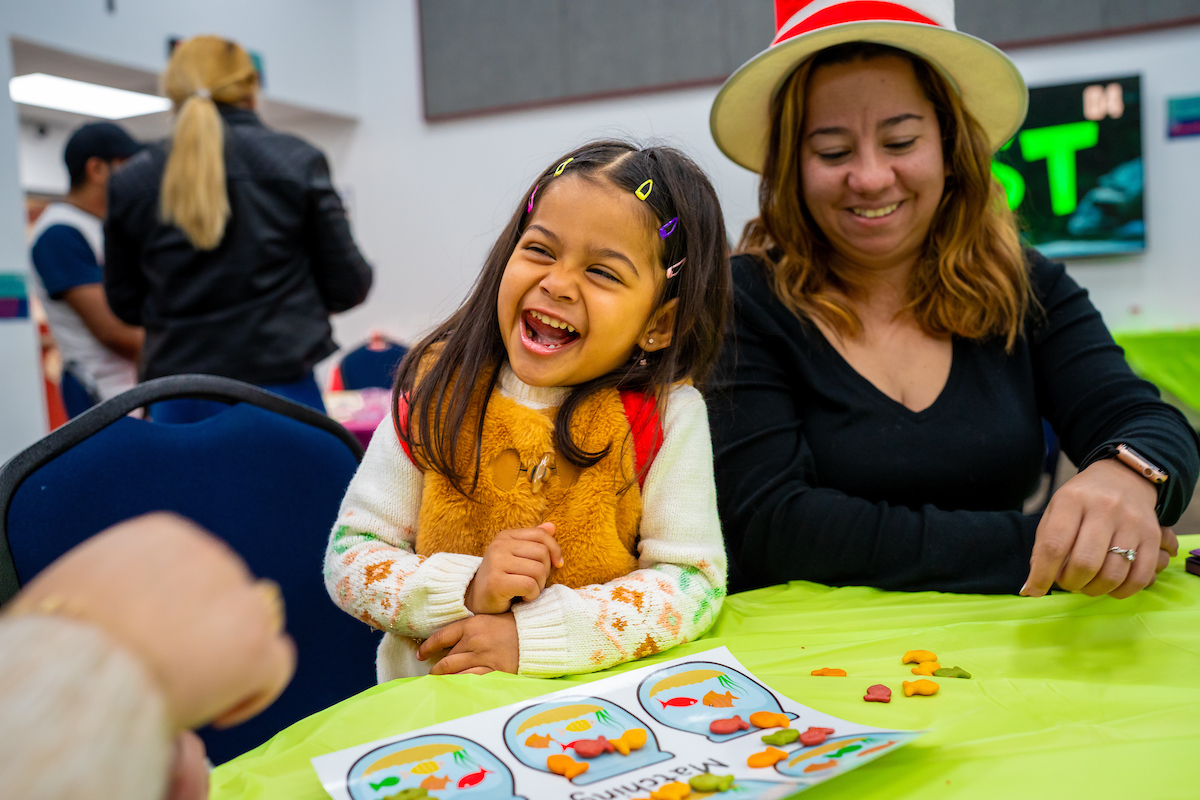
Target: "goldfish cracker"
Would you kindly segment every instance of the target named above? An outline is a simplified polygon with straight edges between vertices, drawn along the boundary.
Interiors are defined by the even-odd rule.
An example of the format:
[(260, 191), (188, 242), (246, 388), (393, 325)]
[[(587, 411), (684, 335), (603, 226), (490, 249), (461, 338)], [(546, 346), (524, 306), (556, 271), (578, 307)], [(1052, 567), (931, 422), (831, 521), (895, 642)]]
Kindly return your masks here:
[(910, 697), (914, 695), (932, 696), (938, 692), (940, 687), (936, 682), (922, 679), (913, 682), (903, 681), (903, 690), (906, 697)]
[(676, 782), (668, 783), (657, 789), (651, 792), (651, 800), (682, 800), (691, 794), (691, 787), (687, 784)]
[(950, 668), (943, 668), (936, 670), (933, 674), (933, 676), (940, 677), (949, 677), (971, 679), (971, 674), (970, 673), (957, 666)]
[(550, 772), (572, 779), (577, 776), (588, 770), (590, 765), (586, 763), (577, 762), (572, 758), (564, 754), (551, 755), (547, 759), (547, 767)]
[(798, 736), (799, 740), (802, 745), (810, 747), (823, 744), (827, 736), (834, 734), (834, 729), (823, 727), (810, 727)]
[(689, 779), (689, 784), (692, 790), (699, 792), (714, 793), (724, 792), (732, 786), (735, 780), (735, 775), (717, 775), (710, 773), (703, 774), (694, 776)]
[(869, 687), (864, 697), (864, 701), (872, 702), (890, 703), (892, 691), (887, 686), (880, 684), (876, 684)]
[(633, 728), (625, 731), (622, 736), (609, 742), (614, 749), (622, 755), (626, 756), (633, 750), (637, 750), (644, 746), (647, 740), (647, 730), (640, 728)]
[(918, 666), (911, 669), (912, 674), (919, 675), (929, 676), (933, 675), (935, 671), (941, 669), (941, 665), (935, 661), (925, 661), (919, 663)]
[(731, 718), (714, 720), (710, 724), (710, 732), (719, 735), (726, 735), (735, 733), (741, 730), (748, 730), (750, 725), (738, 715)]
[(787, 728), (789, 729), (781, 729), (773, 733), (764, 735), (761, 738), (765, 744), (776, 746), (784, 746), (794, 743), (799, 738), (800, 734), (799, 730)]
[(770, 728), (775, 727), (786, 728), (790, 727), (790, 721), (786, 714), (763, 711), (759, 711), (751, 714), (749, 720), (751, 724), (759, 728)]
[(786, 752), (773, 747), (768, 747), (765, 751), (753, 754), (747, 758), (747, 765), (754, 768), (760, 768), (771, 767), (779, 761), (788, 757)]
[(937, 661), (937, 656), (933, 653), (929, 651), (919, 650), (907, 651), (903, 657), (902, 663), (918, 663), (929, 661)]
[(847, 677), (847, 674), (845, 670), (834, 668), (821, 668), (811, 672), (812, 677), (813, 676)]

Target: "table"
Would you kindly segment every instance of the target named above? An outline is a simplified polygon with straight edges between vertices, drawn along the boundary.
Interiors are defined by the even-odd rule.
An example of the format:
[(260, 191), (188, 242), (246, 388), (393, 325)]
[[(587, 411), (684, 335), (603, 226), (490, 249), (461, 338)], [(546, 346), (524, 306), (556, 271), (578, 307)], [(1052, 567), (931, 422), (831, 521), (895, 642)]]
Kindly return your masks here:
[[(1025, 798), (1195, 798), (1200, 794), (1200, 580), (1183, 569), (1185, 551), (1200, 547), (1200, 536), (1181, 537), (1181, 551), (1153, 588), (1125, 601), (1059, 593), (1044, 598), (887, 592), (863, 587), (831, 588), (800, 581), (730, 596), (713, 630), (705, 638), (636, 663), (640, 666), (724, 645), (774, 689), (803, 703), (839, 716), (877, 726), (933, 729), (930, 735), (875, 763), (802, 794), (805, 800), (836, 798), (867, 800), (967, 798), (977, 800)], [(416, 678), (378, 686), (289, 727), (261, 747), (215, 769), (212, 798), (320, 800), (326, 797), (308, 761), (312, 756), (525, 699), (632, 667), (628, 665), (603, 673), (547, 681), (502, 674)], [(935, 698), (904, 698), (900, 681), (913, 678), (899, 659), (909, 649), (933, 650), (945, 666), (959, 665), (973, 674), (973, 680), (939, 679), (942, 690)], [(875, 682), (893, 687), (891, 704), (864, 703), (860, 696)], [(811, 677), (810, 670), (826, 666), (846, 669), (849, 678)]]
[(1200, 412), (1200, 328), (1170, 331), (1114, 332), (1114, 338), (1125, 351), (1127, 361), (1138, 374), (1156, 384), (1159, 388), (1170, 392), (1194, 410)]

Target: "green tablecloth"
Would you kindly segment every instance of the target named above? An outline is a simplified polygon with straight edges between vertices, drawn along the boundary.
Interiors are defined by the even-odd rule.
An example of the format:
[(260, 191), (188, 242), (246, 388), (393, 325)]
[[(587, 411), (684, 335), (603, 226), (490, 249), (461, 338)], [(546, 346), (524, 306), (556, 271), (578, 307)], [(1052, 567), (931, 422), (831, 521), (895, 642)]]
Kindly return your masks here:
[(1136, 372), (1162, 389), (1170, 392), (1196, 411), (1200, 412), (1200, 329), (1189, 329), (1178, 331), (1122, 332), (1114, 333), (1114, 338), (1125, 351), (1127, 360)]
[[(643, 665), (723, 645), (779, 693), (840, 717), (884, 727), (929, 728), (934, 732), (884, 759), (804, 793), (804, 799), (845, 798), (860, 800), (955, 798), (1010, 800), (1017, 798), (1192, 798), (1200, 796), (1200, 578), (1184, 572), (1183, 553), (1200, 545), (1200, 536), (1183, 537), (1180, 554), (1151, 589), (1124, 601), (1059, 593), (1043, 598), (886, 592), (867, 588), (831, 588), (800, 582), (731, 596), (712, 632), (706, 638), (637, 663)], [(610, 673), (547, 681), (501, 674), (410, 679), (374, 688), (292, 726), (261, 747), (216, 769), (212, 798), (321, 800), (325, 795), (309, 763), (310, 757), (586, 682)], [(899, 659), (909, 649), (933, 650), (945, 666), (962, 666), (974, 679), (939, 679), (942, 690), (935, 698), (904, 698), (900, 681), (913, 678)], [(893, 687), (891, 704), (864, 703), (860, 696), (875, 682)], [(810, 670), (826, 666), (846, 669), (849, 678), (810, 677)]]

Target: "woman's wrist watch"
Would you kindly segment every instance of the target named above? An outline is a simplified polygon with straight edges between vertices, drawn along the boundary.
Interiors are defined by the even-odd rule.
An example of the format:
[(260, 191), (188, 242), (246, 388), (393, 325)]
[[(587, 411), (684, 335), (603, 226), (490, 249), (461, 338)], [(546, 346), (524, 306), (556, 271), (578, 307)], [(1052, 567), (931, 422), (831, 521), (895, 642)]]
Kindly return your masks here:
[(1158, 491), (1158, 501), (1155, 507), (1156, 514), (1161, 512), (1162, 503), (1161, 496), (1161, 487), (1169, 480), (1169, 475), (1166, 471), (1132, 447), (1124, 443), (1103, 447), (1096, 460), (1114, 458), (1155, 485)]

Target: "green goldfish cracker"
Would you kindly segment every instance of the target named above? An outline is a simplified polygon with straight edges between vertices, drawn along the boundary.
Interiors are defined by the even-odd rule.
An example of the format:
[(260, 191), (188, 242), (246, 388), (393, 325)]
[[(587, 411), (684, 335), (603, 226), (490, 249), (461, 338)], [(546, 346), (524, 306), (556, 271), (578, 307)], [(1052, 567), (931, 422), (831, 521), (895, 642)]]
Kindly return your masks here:
[(727, 791), (733, 784), (735, 779), (734, 775), (715, 775), (710, 773), (700, 774), (689, 779), (689, 785), (693, 791), (714, 793)]
[(940, 668), (932, 672), (932, 676), (941, 677), (962, 678), (971, 679), (971, 674), (957, 666), (950, 668)]
[(786, 729), (781, 729), (773, 733), (764, 735), (761, 738), (764, 743), (775, 746), (785, 746), (793, 743), (799, 738), (800, 732), (795, 729), (788, 728)]

